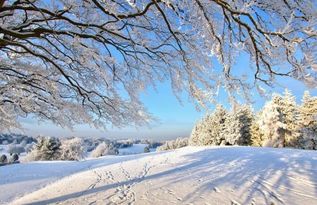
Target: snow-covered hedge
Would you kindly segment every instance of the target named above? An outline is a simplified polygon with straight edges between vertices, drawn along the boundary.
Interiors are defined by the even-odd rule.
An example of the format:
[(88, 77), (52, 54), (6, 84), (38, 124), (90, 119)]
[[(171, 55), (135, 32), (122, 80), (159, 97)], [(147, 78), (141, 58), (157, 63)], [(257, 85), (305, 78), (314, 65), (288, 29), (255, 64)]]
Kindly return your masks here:
[(0, 166), (6, 165), (14, 163), (19, 163), (19, 157), (17, 153), (13, 153), (15, 154), (10, 154), (9, 158), (4, 154), (3, 153), (0, 157)]
[(174, 149), (181, 148), (187, 146), (188, 146), (188, 138), (178, 138), (175, 140), (167, 141), (162, 145), (158, 147), (157, 146), (157, 151), (171, 150)]
[(107, 143), (103, 142), (97, 146), (91, 153), (91, 157), (95, 157), (95, 158), (107, 155), (117, 155), (119, 152), (117, 148), (115, 147), (110, 143)]

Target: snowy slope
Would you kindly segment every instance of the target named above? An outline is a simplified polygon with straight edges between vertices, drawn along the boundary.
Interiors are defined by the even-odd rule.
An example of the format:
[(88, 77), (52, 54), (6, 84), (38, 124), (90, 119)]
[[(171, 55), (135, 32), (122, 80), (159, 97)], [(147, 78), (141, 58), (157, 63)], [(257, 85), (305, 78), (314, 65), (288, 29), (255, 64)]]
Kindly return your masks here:
[(272, 204), (317, 204), (317, 152), (289, 149), (256, 148), (246, 147), (188, 147), (173, 151), (135, 155), (104, 157), (104, 158), (79, 162), (68, 162), (34, 163), (0, 167), (0, 195), (1, 203), (6, 204), (15, 197), (17, 198), (9, 204), (47, 204), (51, 203), (68, 204), (191, 204)]

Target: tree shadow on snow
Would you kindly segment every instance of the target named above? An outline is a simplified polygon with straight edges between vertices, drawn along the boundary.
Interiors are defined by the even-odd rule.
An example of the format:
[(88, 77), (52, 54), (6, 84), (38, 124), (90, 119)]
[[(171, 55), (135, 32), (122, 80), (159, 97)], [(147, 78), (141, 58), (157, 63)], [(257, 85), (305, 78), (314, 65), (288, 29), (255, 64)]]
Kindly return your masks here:
[[(137, 178), (94, 188), (80, 192), (73, 193), (53, 198), (36, 202), (31, 204), (41, 204), (56, 203), (83, 196), (108, 190), (119, 186), (126, 185), (146, 180), (159, 179), (167, 176), (169, 184), (183, 183), (195, 176), (201, 178), (201, 183), (196, 190), (189, 192), (181, 202), (190, 201), (194, 201), (203, 194), (207, 194), (212, 191), (214, 187), (218, 187), (224, 184), (229, 184), (233, 187), (247, 187), (243, 192), (245, 194), (239, 198), (242, 204), (252, 204), (252, 198), (256, 195), (262, 195), (266, 204), (270, 204), (272, 200), (280, 204), (284, 204), (278, 193), (273, 191), (282, 187), (285, 191), (290, 191), (294, 188), (291, 182), (292, 172), (309, 178), (311, 183), (314, 187), (315, 194), (317, 194), (317, 153), (313, 151), (302, 151), (291, 149), (258, 148), (250, 147), (218, 147), (220, 148), (202, 150), (194, 153), (185, 155), (187, 163), (162, 172), (146, 176), (142, 178)], [(274, 182), (270, 181), (269, 185), (265, 180), (274, 178)]]

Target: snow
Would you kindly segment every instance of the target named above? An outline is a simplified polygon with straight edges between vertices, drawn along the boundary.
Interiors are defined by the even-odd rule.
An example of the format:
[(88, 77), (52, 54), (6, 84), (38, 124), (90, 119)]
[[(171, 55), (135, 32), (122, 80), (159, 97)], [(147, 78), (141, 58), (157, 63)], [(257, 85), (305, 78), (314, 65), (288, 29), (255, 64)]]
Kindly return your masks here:
[(303, 150), (245, 147), (186, 147), (177, 150), (125, 156), (110, 156), (78, 162), (41, 162), (21, 164), (0, 167), (0, 203), (5, 204), (57, 204), (142, 204), (272, 204), (317, 204), (317, 152)]
[(0, 155), (5, 154), (7, 154), (7, 145), (0, 145)]
[(123, 148), (119, 149), (119, 155), (123, 155), (136, 154), (144, 153), (144, 148), (148, 146), (148, 144), (133, 144), (133, 146), (125, 148)]

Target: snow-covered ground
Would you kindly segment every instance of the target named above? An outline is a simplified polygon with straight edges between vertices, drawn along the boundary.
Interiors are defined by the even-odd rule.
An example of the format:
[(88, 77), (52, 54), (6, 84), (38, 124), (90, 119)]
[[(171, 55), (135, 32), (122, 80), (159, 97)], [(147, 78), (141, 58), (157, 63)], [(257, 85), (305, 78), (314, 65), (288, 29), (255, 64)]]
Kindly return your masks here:
[(111, 156), (78, 162), (43, 162), (19, 164), (0, 167), (0, 200), (2, 204), (86, 204), (204, 204), (302, 204), (317, 204), (317, 152), (291, 149), (258, 148), (244, 147), (186, 147), (178, 150), (126, 156)]
[(7, 154), (8, 145), (0, 145), (0, 155), (5, 154)]

